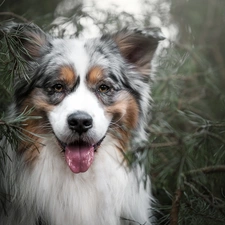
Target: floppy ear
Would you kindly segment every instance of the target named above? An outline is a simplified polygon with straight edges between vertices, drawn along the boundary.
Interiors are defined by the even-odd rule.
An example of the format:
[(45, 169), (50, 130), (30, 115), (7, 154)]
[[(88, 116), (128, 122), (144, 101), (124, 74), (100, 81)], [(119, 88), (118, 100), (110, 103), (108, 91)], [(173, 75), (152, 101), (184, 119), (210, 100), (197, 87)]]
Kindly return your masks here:
[(116, 43), (117, 44), (122, 55), (127, 61), (136, 65), (140, 71), (144, 74), (149, 74), (150, 66), (150, 62), (152, 59), (156, 49), (157, 49), (158, 43), (159, 41), (164, 39), (164, 38), (159, 28), (150, 28), (149, 29), (141, 30), (136, 29), (132, 30), (129, 30), (125, 29), (113, 35), (113, 38)]
[(33, 24), (16, 24), (14, 23), (8, 26), (8, 32), (15, 41), (14, 47), (18, 50), (18, 48), (20, 52), (23, 57), (28, 60), (35, 60), (43, 55), (48, 49), (50, 44), (49, 39), (49, 37), (37, 26)]

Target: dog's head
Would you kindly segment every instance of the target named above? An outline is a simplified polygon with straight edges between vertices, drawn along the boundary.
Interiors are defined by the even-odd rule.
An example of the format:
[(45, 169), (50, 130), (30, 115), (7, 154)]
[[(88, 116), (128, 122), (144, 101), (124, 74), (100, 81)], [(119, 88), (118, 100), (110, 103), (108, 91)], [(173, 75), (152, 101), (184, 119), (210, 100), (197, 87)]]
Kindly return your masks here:
[(42, 120), (30, 122), (26, 129), (40, 133), (49, 132), (49, 128), (65, 154), (66, 161), (72, 171), (76, 173), (87, 171), (93, 161), (95, 153), (101, 146), (102, 141), (108, 135), (118, 140), (121, 149), (125, 150), (133, 134), (141, 136), (144, 131), (144, 124), (148, 113), (149, 97), (149, 84), (151, 65), (151, 61), (161, 36), (151, 29), (145, 31), (125, 29), (112, 35), (104, 35), (99, 38), (86, 40), (68, 39), (54, 39), (50, 37), (34, 25), (18, 25), (10, 30), (17, 32), (17, 40), (26, 50), (25, 58), (27, 62), (30, 82), (20, 79), (16, 82), (15, 99), (17, 110), (21, 112), (26, 108), (34, 107), (33, 115), (42, 115)]

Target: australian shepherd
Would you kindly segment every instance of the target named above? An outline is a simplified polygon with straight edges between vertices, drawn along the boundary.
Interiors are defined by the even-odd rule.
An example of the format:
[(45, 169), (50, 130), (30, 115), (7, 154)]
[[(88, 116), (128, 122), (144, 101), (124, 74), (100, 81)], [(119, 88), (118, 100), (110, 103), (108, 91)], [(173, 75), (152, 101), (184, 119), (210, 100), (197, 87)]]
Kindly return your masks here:
[(23, 113), (30, 112), (26, 121), (21, 124), (21, 132), (29, 138), (20, 140), (17, 149), (11, 149), (10, 144), (5, 150), (8, 156), (4, 161), (4, 178), (0, 180), (1, 193), (5, 193), (11, 198), (3, 204), (5, 210), (0, 216), (0, 225), (107, 225), (132, 224), (151, 224), (151, 209), (150, 182), (143, 179), (143, 170), (139, 164), (131, 167), (124, 156), (130, 151), (135, 151), (138, 145), (146, 140), (145, 127), (149, 112), (150, 90), (149, 86), (151, 66), (151, 62), (161, 36), (152, 29), (141, 31), (137, 29), (125, 29), (110, 35), (106, 34), (98, 38), (84, 40), (74, 39), (62, 39), (50, 37), (34, 24), (12, 24), (7, 30), (16, 43), (22, 47), (21, 55), (26, 63), (23, 74), (19, 74), (15, 81), (14, 102), (9, 109), (9, 116), (14, 118)]

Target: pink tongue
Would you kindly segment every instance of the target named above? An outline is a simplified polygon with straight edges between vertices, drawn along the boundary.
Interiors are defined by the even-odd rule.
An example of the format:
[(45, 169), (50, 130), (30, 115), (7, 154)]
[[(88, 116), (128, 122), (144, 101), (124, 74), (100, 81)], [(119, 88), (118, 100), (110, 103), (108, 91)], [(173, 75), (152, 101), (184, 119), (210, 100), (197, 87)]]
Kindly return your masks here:
[(83, 146), (67, 145), (65, 149), (65, 155), (66, 161), (68, 165), (72, 172), (76, 173), (85, 172), (88, 170), (93, 161), (94, 157), (94, 147), (92, 146)]

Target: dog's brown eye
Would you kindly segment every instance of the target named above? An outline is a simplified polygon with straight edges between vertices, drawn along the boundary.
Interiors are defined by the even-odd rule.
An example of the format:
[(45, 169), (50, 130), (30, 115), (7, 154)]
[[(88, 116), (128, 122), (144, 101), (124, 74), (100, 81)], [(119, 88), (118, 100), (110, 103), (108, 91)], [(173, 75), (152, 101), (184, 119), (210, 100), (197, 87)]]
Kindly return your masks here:
[(63, 85), (59, 84), (55, 84), (53, 87), (53, 90), (58, 93), (62, 92), (63, 90)]
[(99, 86), (98, 91), (101, 93), (107, 93), (110, 89), (110, 87), (104, 84), (103, 84)]

